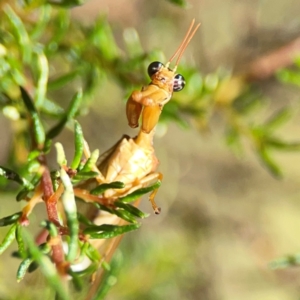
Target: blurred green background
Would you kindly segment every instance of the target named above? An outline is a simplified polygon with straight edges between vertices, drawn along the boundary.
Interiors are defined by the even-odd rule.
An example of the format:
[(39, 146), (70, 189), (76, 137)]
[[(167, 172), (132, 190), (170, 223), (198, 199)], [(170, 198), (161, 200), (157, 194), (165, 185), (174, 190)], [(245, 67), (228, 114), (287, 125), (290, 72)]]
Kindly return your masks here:
[[(284, 176), (281, 180), (275, 178), (261, 165), (248, 142), (244, 143), (244, 153), (238, 157), (226, 146), (224, 134), (225, 124), (222, 114), (217, 112), (212, 115), (206, 130), (199, 130), (199, 124), (192, 123), (190, 129), (183, 129), (173, 123), (159, 128), (154, 142), (157, 156), (160, 161), (159, 169), (165, 176), (155, 201), (163, 208), (160, 216), (153, 215), (151, 207), (146, 199), (142, 202), (141, 209), (152, 214), (137, 232), (126, 235), (116, 256), (123, 258), (117, 283), (108, 294), (107, 299), (194, 299), (217, 300), (239, 299), (250, 300), (284, 300), (300, 299), (299, 267), (273, 271), (268, 267), (269, 262), (282, 256), (297, 253), (300, 247), (298, 238), (300, 201), (299, 152), (276, 153), (276, 160), (283, 170)], [(193, 18), (202, 24), (185, 53), (181, 64), (195, 67), (205, 74), (221, 68), (228, 70), (240, 70), (251, 60), (286, 43), (299, 35), (300, 22), (299, 18), (300, 2), (296, 0), (278, 1), (252, 1), (190, 0), (187, 9), (179, 8), (166, 1), (125, 0), (111, 1), (100, 1), (94, 0), (72, 10), (72, 17), (84, 24), (92, 24), (99, 15), (106, 15), (112, 27), (118, 46), (124, 47), (122, 36), (125, 28), (135, 27), (145, 51), (156, 49), (163, 51), (167, 58), (173, 54)], [(80, 121), (91, 148), (99, 148), (102, 153), (117, 141), (124, 133), (134, 136), (137, 132), (128, 128), (124, 112), (126, 96), (121, 87), (107, 78), (92, 102), (87, 116), (80, 116)], [(264, 94), (264, 108), (259, 116), (263, 119), (285, 105), (297, 106), (299, 102), (299, 88), (280, 84), (272, 78), (258, 84)], [(23, 295), (30, 291), (37, 275), (30, 275), (20, 284), (14, 283), (16, 265), (7, 252), (0, 260), (1, 283), (0, 294), (13, 295), (22, 291)], [(6, 161), (12, 137), (10, 122), (0, 115), (0, 137), (1, 145), (0, 162), (2, 166)], [(280, 133), (284, 138), (297, 140), (299, 136), (299, 113), (295, 112), (294, 119), (281, 129)], [(1, 211), (3, 215), (14, 212), (19, 206), (7, 196), (2, 199)], [(72, 154), (73, 136), (70, 132), (64, 132), (59, 138)], [(184, 89), (179, 97), (184, 97)]]

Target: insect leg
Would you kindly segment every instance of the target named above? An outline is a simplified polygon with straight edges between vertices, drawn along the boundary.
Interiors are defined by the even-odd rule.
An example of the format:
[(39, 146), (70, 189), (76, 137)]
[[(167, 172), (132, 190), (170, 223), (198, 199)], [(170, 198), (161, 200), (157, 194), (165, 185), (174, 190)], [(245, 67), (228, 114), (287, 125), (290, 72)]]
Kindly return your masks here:
[[(129, 190), (126, 193), (126, 195), (131, 193), (137, 190), (146, 186), (150, 186), (148, 185), (154, 182), (152, 181), (162, 180), (163, 178), (163, 174), (159, 172), (153, 172), (155, 173), (151, 173), (140, 180)], [(157, 188), (150, 194), (149, 199), (150, 202), (155, 213), (156, 214), (160, 214), (161, 210), (161, 208), (157, 206), (154, 199), (158, 191), (158, 188)]]
[(134, 91), (127, 102), (126, 112), (129, 124), (132, 127), (137, 127), (139, 118), (143, 108), (142, 117), (142, 129), (145, 133), (149, 133), (157, 124), (164, 104), (165, 104), (171, 99), (171, 94), (167, 93), (165, 90), (161, 89), (154, 85), (149, 85), (141, 91)]
[[(157, 206), (154, 199), (158, 191), (158, 188), (154, 190), (149, 196), (149, 200), (155, 213), (156, 214), (160, 214), (161, 210), (161, 208)], [(155, 173), (154, 174), (158, 180), (162, 181), (163, 177), (163, 174), (159, 172)]]
[(157, 124), (162, 110), (162, 107), (158, 105), (154, 105), (156, 106), (150, 106), (144, 107), (142, 115), (142, 131), (146, 133), (150, 133), (154, 128)]
[(74, 192), (75, 196), (83, 200), (84, 202), (89, 203), (97, 203), (101, 204), (105, 206), (109, 206), (113, 205), (113, 200), (100, 196), (90, 194), (90, 193), (88, 190), (79, 188), (74, 188)]
[(133, 95), (131, 95), (127, 102), (126, 107), (126, 113), (128, 121), (130, 127), (134, 128), (138, 127), (138, 123), (139, 119), (142, 109), (142, 105), (134, 100), (132, 96)]

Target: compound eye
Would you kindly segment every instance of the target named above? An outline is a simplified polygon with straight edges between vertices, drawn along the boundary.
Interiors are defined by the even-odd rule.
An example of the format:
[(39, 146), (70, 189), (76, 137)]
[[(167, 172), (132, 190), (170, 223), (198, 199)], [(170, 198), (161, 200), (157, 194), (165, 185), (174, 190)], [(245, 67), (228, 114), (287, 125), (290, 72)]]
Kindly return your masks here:
[(164, 65), (160, 62), (157, 61), (153, 62), (148, 66), (148, 74), (151, 78), (158, 70), (159, 72), (160, 68)]
[(174, 93), (175, 92), (181, 91), (184, 88), (185, 84), (185, 80), (183, 76), (180, 74), (176, 74), (174, 78), (173, 89)]

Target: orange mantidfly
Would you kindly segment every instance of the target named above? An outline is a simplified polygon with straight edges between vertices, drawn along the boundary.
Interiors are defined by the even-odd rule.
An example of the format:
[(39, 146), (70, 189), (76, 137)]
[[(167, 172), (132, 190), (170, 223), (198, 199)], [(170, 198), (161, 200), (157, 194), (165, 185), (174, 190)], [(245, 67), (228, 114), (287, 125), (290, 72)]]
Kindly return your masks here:
[[(162, 174), (156, 171), (158, 163), (153, 145), (153, 139), (155, 128), (164, 105), (171, 99), (173, 92), (182, 90), (185, 84), (184, 77), (176, 72), (179, 62), (187, 46), (201, 24), (198, 24), (194, 27), (195, 20), (193, 20), (183, 40), (178, 48), (168, 61), (165, 66), (160, 62), (152, 62), (148, 68), (148, 73), (151, 79), (151, 83), (147, 86), (143, 87), (141, 91), (134, 91), (129, 98), (127, 102), (126, 109), (127, 118), (130, 126), (134, 128), (138, 127), (141, 114), (141, 128), (138, 134), (135, 138), (123, 137), (116, 145), (105, 161), (100, 163), (97, 171), (100, 175), (96, 177), (97, 184), (119, 181), (123, 182), (125, 187), (121, 189), (111, 189), (104, 192), (104, 198), (109, 199), (111, 203), (120, 196), (124, 196), (144, 186), (148, 185), (155, 180), (162, 180)], [(154, 200), (157, 190), (155, 190), (150, 194), (149, 199), (156, 214), (160, 214), (160, 209), (156, 204)], [(90, 202), (88, 192), (78, 188), (75, 192), (78, 197)], [(169, 67), (171, 63), (178, 54), (178, 56), (173, 70)]]
[[(162, 174), (156, 171), (158, 164), (153, 145), (153, 139), (156, 126), (163, 107), (172, 98), (172, 93), (182, 90), (185, 84), (183, 76), (176, 73), (177, 68), (184, 51), (200, 25), (199, 23), (194, 27), (195, 20), (192, 20), (191, 24), (183, 40), (178, 48), (168, 61), (165, 66), (160, 62), (152, 62), (148, 68), (148, 73), (151, 79), (151, 83), (140, 90), (132, 92), (126, 104), (126, 113), (129, 125), (134, 128), (139, 126), (139, 120), (141, 116), (141, 127), (138, 134), (135, 138), (123, 137), (111, 150), (105, 160), (100, 163), (95, 170), (100, 174), (93, 183), (94, 185), (119, 181), (124, 182), (124, 188), (120, 189), (110, 189), (105, 191), (103, 195), (97, 201), (97, 197), (89, 194), (88, 190), (79, 188), (74, 189), (76, 196), (88, 202), (94, 202), (106, 200), (113, 205), (114, 201), (121, 197), (125, 196), (142, 187), (147, 186), (154, 181), (162, 179)], [(101, 249), (103, 259), (109, 261), (122, 236), (118, 236), (104, 246), (105, 240), (94, 241), (93, 245)], [(125, 222), (115, 215), (101, 211), (94, 217), (93, 221), (96, 225), (107, 224), (122, 224)], [(156, 204), (154, 199), (157, 189), (150, 194), (149, 199), (156, 215), (160, 213), (160, 209)], [(169, 66), (176, 56), (178, 56), (173, 69)], [(94, 290), (97, 286), (97, 282), (91, 290), (88, 297), (93, 295)], [(96, 281), (99, 281), (103, 273), (99, 273)], [(89, 150), (86, 146), (86, 156), (89, 157)]]

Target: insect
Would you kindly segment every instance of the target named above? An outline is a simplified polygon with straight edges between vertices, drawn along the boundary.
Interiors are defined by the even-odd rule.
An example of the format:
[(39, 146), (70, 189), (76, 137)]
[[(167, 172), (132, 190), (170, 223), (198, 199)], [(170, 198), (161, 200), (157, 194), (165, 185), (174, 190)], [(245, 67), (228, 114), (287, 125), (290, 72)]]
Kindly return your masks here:
[[(102, 162), (98, 164), (94, 171), (98, 172), (99, 176), (85, 184), (84, 188), (79, 187), (74, 190), (76, 196), (88, 202), (101, 201), (106, 200), (108, 205), (113, 205), (114, 201), (120, 197), (125, 196), (140, 188), (151, 184), (153, 181), (162, 180), (163, 175), (156, 171), (158, 164), (153, 145), (153, 139), (155, 132), (155, 127), (158, 123), (161, 112), (165, 104), (171, 99), (173, 92), (181, 91), (185, 85), (184, 77), (176, 72), (180, 60), (187, 46), (201, 24), (198, 24), (194, 27), (195, 20), (192, 20), (189, 28), (183, 40), (178, 48), (165, 65), (156, 61), (151, 63), (148, 68), (148, 74), (151, 79), (150, 84), (142, 88), (141, 91), (133, 91), (128, 100), (126, 106), (126, 114), (129, 126), (135, 128), (139, 126), (139, 120), (141, 119), (140, 129), (137, 136), (133, 138), (125, 136), (109, 151), (106, 157)], [(109, 261), (122, 236), (118, 236), (105, 245), (105, 240), (98, 240), (93, 242), (93, 245), (99, 249), (102, 254), (103, 259)], [(110, 189), (105, 191), (101, 199), (89, 194), (88, 190), (98, 184), (115, 182), (120, 181), (124, 183), (124, 188), (120, 189)], [(123, 224), (125, 221), (114, 215), (99, 210), (94, 217), (93, 222), (97, 225), (108, 224)], [(157, 192), (157, 189), (150, 194), (149, 198), (155, 214), (159, 214), (161, 210), (156, 204), (154, 199)], [(98, 275), (86, 299), (91, 299), (95, 289), (103, 274), (103, 269)], [(171, 62), (177, 57), (174, 68), (170, 68)], [(85, 154), (88, 159), (90, 154), (86, 144)]]
[[(136, 138), (124, 137), (114, 146), (112, 150), (108, 155), (105, 161), (101, 162), (96, 170), (99, 174), (93, 184), (110, 183), (116, 181), (120, 181), (124, 183), (125, 187), (121, 189), (110, 189), (104, 192), (103, 197), (113, 203), (118, 197), (127, 195), (140, 188), (148, 185), (155, 180), (162, 180), (163, 175), (156, 171), (158, 164), (153, 145), (153, 138), (158, 120), (164, 105), (171, 99), (173, 92), (181, 91), (184, 87), (185, 83), (184, 77), (176, 72), (180, 60), (187, 46), (200, 25), (198, 24), (194, 27), (195, 20), (193, 20), (183, 40), (178, 48), (165, 65), (160, 62), (152, 62), (148, 68), (148, 74), (151, 79), (150, 84), (142, 88), (141, 91), (133, 91), (128, 100), (126, 106), (126, 113), (128, 121), (130, 127), (135, 128), (139, 126), (139, 120), (141, 117), (141, 128)], [(156, 215), (160, 213), (160, 209), (156, 204), (154, 199), (157, 192), (157, 189), (150, 194), (149, 199)], [(86, 190), (82, 190), (79, 188), (75, 190), (75, 195), (87, 201), (90, 196)], [(173, 70), (169, 66), (177, 55), (177, 58)], [(89, 150), (86, 148), (86, 156), (89, 156)]]

